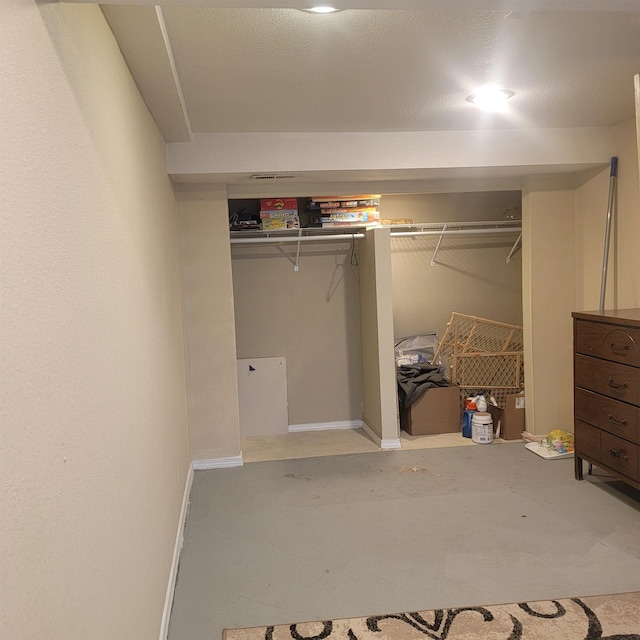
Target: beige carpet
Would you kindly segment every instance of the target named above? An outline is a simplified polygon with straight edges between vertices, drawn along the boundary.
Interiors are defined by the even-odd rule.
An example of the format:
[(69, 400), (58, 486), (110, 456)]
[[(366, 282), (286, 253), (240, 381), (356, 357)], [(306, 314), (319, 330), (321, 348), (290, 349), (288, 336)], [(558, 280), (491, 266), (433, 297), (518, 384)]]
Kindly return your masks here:
[(228, 629), (223, 632), (223, 640), (473, 640), (640, 640), (640, 592), (622, 594), (511, 604), (436, 610), (326, 621), (240, 629)]

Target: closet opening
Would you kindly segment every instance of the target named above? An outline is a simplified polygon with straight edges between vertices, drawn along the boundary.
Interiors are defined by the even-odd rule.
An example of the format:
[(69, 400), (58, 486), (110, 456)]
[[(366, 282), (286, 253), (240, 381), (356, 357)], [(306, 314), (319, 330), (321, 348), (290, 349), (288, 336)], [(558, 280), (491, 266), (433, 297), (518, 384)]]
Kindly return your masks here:
[[(364, 407), (363, 354), (363, 330), (373, 327), (370, 307), (361, 311), (361, 287), (364, 274), (360, 254), (364, 229), (339, 229), (344, 237), (307, 238), (300, 242), (234, 242), (237, 238), (263, 237), (269, 234), (239, 231), (231, 232), (231, 246), (240, 404), (242, 449), (245, 461), (268, 459), (278, 447), (292, 449), (291, 457), (339, 454), (380, 449), (362, 425)], [(430, 194), (383, 194), (380, 204), (380, 218), (387, 230), (391, 260), (388, 299), (393, 308), (393, 328), (382, 329), (389, 335), (379, 335), (380, 343), (389, 347), (389, 357), (393, 357), (393, 346), (398, 337), (434, 332), (441, 337), (453, 311), (522, 325), (522, 286), (521, 257), (516, 233), (474, 233), (466, 235), (395, 235), (410, 230), (409, 221), (422, 230), (432, 223), (471, 223), (520, 218), (521, 195), (520, 191)], [(239, 210), (245, 219), (259, 219), (260, 199), (229, 200), (230, 221)], [(422, 437), (413, 437), (400, 429), (399, 419), (394, 427), (401, 447), (433, 446)], [(311, 232), (304, 215), (300, 215), (300, 230), (290, 229), (286, 235), (326, 235), (325, 230)], [(299, 211), (303, 213), (307, 198), (297, 198)], [(270, 434), (260, 430), (268, 422)], [(403, 225), (389, 224), (401, 220)]]
[[(446, 372), (452, 381), (462, 385), (458, 391), (434, 391), (432, 398), (438, 395), (439, 415), (430, 421), (428, 413), (434, 402), (425, 398), (413, 410), (415, 418), (413, 427), (406, 411), (403, 416), (403, 445), (431, 438), (431, 433), (449, 433), (438, 438), (452, 446), (469, 441), (460, 436), (461, 425), (451, 418), (455, 410), (461, 424), (465, 397), (482, 392), (488, 397), (493, 396), (500, 406), (505, 406), (508, 396), (516, 395), (522, 390), (523, 356), (510, 350), (522, 350), (521, 338), (507, 341), (511, 327), (523, 327), (521, 231), (521, 191), (496, 192), (390, 195), (385, 198), (385, 218), (405, 218), (410, 210), (416, 222), (453, 231), (450, 235), (391, 235), (393, 278), (393, 312), (394, 338), (397, 343), (409, 336), (435, 336), (435, 350), (442, 348), (437, 360), (448, 366)], [(499, 338), (504, 334), (505, 340), (497, 349), (509, 349), (509, 355), (464, 359), (456, 357), (457, 369), (453, 371), (449, 336), (447, 348), (443, 348), (442, 340), (450, 324), (450, 331), (481, 331)], [(456, 233), (459, 229), (473, 230), (475, 224), (489, 232), (476, 234)], [(490, 232), (491, 224), (486, 225), (481, 222), (509, 223), (506, 228)], [(457, 406), (451, 405), (457, 395)]]

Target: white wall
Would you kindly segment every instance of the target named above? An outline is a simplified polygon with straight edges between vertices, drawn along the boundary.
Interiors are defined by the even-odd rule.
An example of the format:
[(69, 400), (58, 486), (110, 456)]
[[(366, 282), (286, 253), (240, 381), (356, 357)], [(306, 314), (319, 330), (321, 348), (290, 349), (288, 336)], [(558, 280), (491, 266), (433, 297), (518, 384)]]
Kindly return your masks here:
[(0, 484), (2, 565), (0, 573), (2, 597), (1, 638), (57, 639), (158, 638), (189, 461), (176, 206), (166, 172), (164, 143), (137, 91), (98, 6), (7, 0), (2, 3), (0, 75), (1, 203), (2, 395)]

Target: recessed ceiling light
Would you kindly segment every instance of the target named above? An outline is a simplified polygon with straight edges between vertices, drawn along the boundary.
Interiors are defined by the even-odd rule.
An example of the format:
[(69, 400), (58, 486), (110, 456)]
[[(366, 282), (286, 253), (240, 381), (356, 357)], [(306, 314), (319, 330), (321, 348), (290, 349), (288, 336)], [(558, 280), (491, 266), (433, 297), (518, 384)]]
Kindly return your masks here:
[(477, 105), (481, 108), (489, 110), (495, 110), (501, 108), (514, 94), (514, 92), (509, 90), (499, 88), (492, 85), (487, 85), (478, 90), (477, 92), (467, 97), (467, 101)]
[(317, 6), (307, 9), (303, 9), (303, 11), (319, 14), (324, 14), (333, 13), (339, 11), (339, 10), (331, 6), (323, 5), (325, 6)]

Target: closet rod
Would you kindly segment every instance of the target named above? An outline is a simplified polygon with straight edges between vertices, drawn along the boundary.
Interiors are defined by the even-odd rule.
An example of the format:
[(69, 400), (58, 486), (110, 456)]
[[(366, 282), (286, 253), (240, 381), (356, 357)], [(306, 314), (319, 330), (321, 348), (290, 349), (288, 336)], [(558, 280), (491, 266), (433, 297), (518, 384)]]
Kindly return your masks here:
[[(407, 225), (413, 230), (403, 231), (390, 231), (390, 237), (405, 237), (427, 235), (441, 236), (448, 235), (483, 235), (514, 234), (521, 233), (522, 229), (518, 222), (512, 221), (481, 222), (473, 221), (472, 222), (428, 223), (418, 223), (414, 225)], [(314, 234), (314, 228), (300, 229), (297, 235), (283, 235), (274, 230), (273, 235), (266, 235), (246, 237), (232, 236), (230, 240), (231, 244), (253, 244), (315, 242), (336, 242), (351, 241), (365, 238), (366, 234), (361, 231), (323, 232)], [(387, 226), (382, 228), (391, 228)]]
[(231, 244), (255, 244), (292, 242), (297, 243), (307, 241), (323, 241), (336, 242), (347, 241), (351, 242), (354, 239), (363, 239), (366, 237), (364, 233), (343, 233), (331, 235), (287, 236), (278, 237), (274, 236), (264, 237), (240, 238), (230, 238)]
[(434, 235), (438, 236), (449, 235), (483, 235), (510, 234), (519, 233), (522, 229), (519, 227), (511, 227), (509, 228), (502, 228), (488, 229), (484, 228), (466, 229), (447, 229), (418, 231), (396, 232), (392, 232), (389, 234), (393, 237), (419, 236), (426, 235)]

